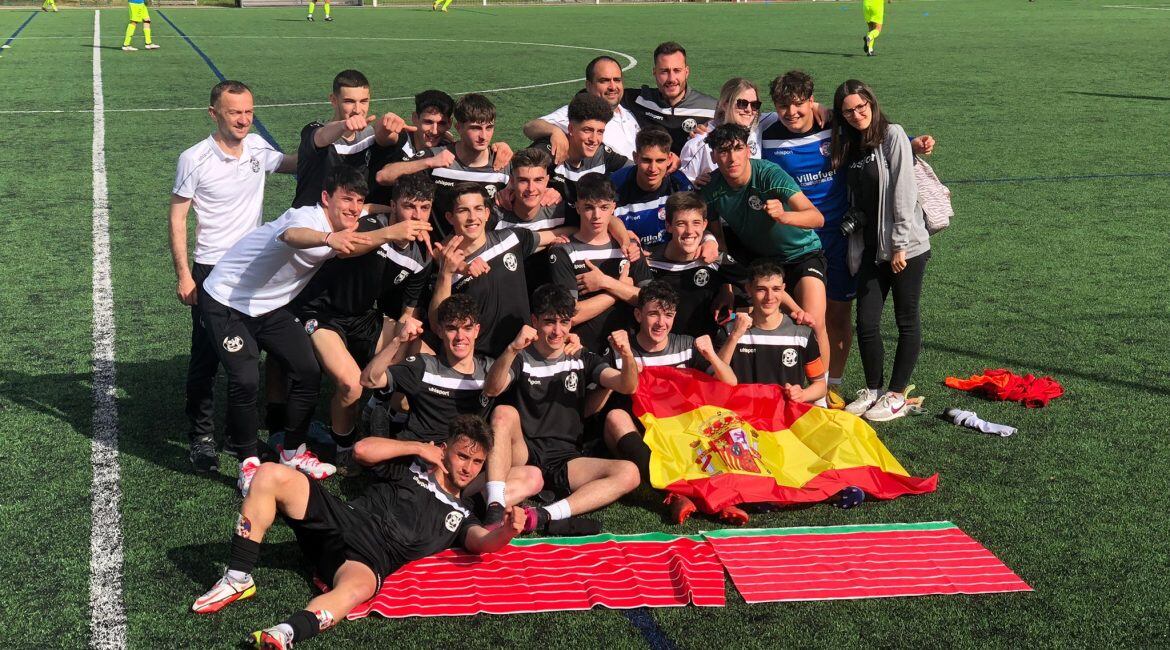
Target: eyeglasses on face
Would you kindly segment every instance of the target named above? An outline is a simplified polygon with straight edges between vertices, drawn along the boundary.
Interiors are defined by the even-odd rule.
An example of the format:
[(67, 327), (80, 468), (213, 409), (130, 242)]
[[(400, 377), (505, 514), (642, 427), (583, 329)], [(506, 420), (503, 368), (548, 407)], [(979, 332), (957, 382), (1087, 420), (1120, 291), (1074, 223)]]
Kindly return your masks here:
[(750, 110), (757, 113), (762, 107), (762, 102), (758, 100), (754, 101), (750, 101), (745, 99), (736, 99), (735, 104), (735, 108), (739, 110)]
[(850, 118), (858, 114), (863, 114), (868, 112), (869, 102), (864, 102), (848, 110), (843, 108), (841, 112), (843, 117)]

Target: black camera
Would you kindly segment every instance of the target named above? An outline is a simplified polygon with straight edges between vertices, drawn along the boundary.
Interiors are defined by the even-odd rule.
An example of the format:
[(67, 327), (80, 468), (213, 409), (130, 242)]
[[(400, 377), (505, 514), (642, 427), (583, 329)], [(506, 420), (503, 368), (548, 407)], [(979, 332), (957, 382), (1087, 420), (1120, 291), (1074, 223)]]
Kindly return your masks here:
[(864, 227), (866, 220), (866, 216), (864, 211), (855, 207), (850, 207), (843, 216), (840, 223), (840, 230), (843, 235), (849, 236), (860, 227)]

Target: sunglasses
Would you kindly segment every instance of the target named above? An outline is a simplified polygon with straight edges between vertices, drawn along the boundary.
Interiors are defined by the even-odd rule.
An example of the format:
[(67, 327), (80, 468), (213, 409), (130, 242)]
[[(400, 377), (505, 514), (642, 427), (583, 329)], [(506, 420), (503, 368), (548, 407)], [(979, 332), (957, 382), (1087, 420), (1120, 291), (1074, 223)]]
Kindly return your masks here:
[(751, 110), (758, 113), (762, 106), (762, 101), (757, 100), (755, 101), (751, 101), (744, 99), (737, 99), (735, 102), (735, 108), (739, 110)]

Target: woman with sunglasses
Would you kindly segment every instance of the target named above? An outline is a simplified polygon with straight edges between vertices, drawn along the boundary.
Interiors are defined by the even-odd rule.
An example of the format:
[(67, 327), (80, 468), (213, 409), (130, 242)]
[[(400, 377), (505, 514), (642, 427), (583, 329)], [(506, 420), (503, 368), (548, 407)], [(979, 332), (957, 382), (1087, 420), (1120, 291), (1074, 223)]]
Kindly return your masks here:
[[(845, 409), (872, 421), (888, 421), (907, 415), (905, 392), (922, 345), (919, 305), (926, 265), (930, 257), (930, 242), (917, 196), (912, 146), (901, 125), (889, 123), (871, 89), (859, 80), (848, 80), (835, 90), (831, 153), (833, 169), (846, 175), (852, 209), (842, 219), (842, 229), (849, 237), (849, 264), (858, 281), (856, 329), (866, 386)], [(887, 295), (892, 293), (899, 336), (889, 383), (884, 393), (884, 347), (879, 329)]]
[[(762, 103), (759, 98), (758, 88), (752, 81), (738, 76), (727, 81), (722, 88), (713, 119), (708, 126), (708, 131), (723, 123), (734, 123), (749, 129), (750, 135), (749, 147), (752, 158), (759, 159), (761, 152), (758, 124)], [(708, 182), (710, 175), (716, 168), (709, 149), (706, 145), (706, 133), (689, 139), (682, 148), (680, 155), (680, 170), (695, 186), (702, 186)]]

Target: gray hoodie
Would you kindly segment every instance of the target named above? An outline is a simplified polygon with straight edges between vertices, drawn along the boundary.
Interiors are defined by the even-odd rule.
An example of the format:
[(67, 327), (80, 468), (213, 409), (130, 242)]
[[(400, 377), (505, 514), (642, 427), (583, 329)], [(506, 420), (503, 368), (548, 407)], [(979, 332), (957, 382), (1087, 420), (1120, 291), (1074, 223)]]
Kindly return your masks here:
[[(885, 262), (890, 260), (894, 252), (904, 251), (907, 259), (913, 258), (930, 250), (929, 236), (918, 200), (917, 184), (914, 172), (914, 158), (911, 143), (903, 128), (897, 124), (890, 124), (882, 144), (877, 149), (879, 180), (877, 262)], [(849, 269), (855, 275), (860, 267), (863, 245), (863, 229), (859, 228), (852, 233), (849, 239)]]

